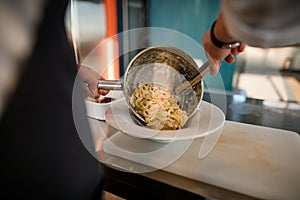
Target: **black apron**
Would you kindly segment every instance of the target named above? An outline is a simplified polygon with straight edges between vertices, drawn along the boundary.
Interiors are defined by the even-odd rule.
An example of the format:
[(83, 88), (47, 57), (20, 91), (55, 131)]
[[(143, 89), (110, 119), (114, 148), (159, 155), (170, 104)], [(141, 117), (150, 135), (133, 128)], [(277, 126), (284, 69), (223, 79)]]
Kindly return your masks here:
[[(75, 78), (77, 74), (76, 64), (73, 51), (67, 39), (64, 24), (64, 15), (67, 5), (67, 1), (48, 1), (37, 35), (37, 40), (30, 58), (24, 67), (18, 86), (5, 111), (0, 121), (1, 177), (1, 197), (6, 196), (9, 200), (18, 197), (33, 199), (100, 199), (102, 190), (101, 185), (101, 175), (98, 161), (89, 153), (81, 141), (75, 127), (72, 114), (72, 91)], [(77, 99), (79, 109), (85, 117), (83, 99)], [(80, 126), (85, 128), (86, 134), (91, 134), (85, 118)], [(91, 136), (88, 136), (89, 142), (92, 143)]]

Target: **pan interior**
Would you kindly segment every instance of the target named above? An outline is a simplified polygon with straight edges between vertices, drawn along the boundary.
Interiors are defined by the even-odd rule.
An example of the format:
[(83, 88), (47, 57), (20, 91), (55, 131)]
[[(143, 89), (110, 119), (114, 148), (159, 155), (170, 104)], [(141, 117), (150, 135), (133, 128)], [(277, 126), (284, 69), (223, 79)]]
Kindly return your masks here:
[(155, 85), (161, 87), (166, 87), (170, 88), (181, 109), (186, 111), (189, 117), (194, 113), (200, 102), (202, 98), (203, 93), (202, 89), (203, 83), (201, 82), (193, 87), (188, 87), (178, 95), (175, 91), (178, 86), (179, 85), (184, 82), (189, 83), (198, 72), (197, 69), (197, 65), (189, 60), (184, 57), (188, 56), (183, 52), (180, 52), (181, 55), (178, 54), (178, 50), (173, 52), (169, 49), (159, 48), (152, 48), (142, 52), (135, 57), (131, 63), (127, 71), (125, 81), (125, 94), (126, 100), (128, 103), (131, 96), (139, 84), (148, 84)]

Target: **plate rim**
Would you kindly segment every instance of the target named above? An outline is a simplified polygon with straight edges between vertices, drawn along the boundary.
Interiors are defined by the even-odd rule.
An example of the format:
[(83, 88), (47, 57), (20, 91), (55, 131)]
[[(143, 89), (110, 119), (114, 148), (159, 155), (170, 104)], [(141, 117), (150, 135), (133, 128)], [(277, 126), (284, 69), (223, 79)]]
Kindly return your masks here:
[[(204, 133), (189, 135), (183, 136), (179, 134), (185, 133), (188, 129), (189, 127), (183, 129), (175, 130), (156, 130), (143, 127), (140, 126), (135, 123), (131, 117), (128, 118), (132, 121), (131, 122), (135, 127), (142, 128), (151, 132), (157, 131), (156, 132), (158, 133), (153, 136), (149, 137), (145, 136), (143, 137), (138, 134), (130, 133), (133, 131), (128, 131), (121, 128), (116, 124), (113, 122), (111, 122), (107, 116), (111, 115), (113, 119), (112, 108), (113, 107), (110, 107), (106, 110), (105, 115), (105, 119), (106, 123), (116, 129), (130, 136), (143, 139), (148, 139), (157, 142), (164, 143), (168, 143), (172, 141), (190, 140), (205, 136), (213, 133), (219, 130), (224, 126), (225, 122), (226, 121), (224, 112), (218, 107), (206, 101), (202, 100), (200, 104), (199, 103), (200, 110), (201, 108), (202, 102), (207, 105), (204, 106), (212, 106), (212, 109), (214, 109), (218, 111), (218, 113), (222, 119), (219, 125), (210, 130), (209, 130)], [(170, 137), (169, 138), (165, 136), (160, 136), (162, 132), (172, 134), (172, 132), (176, 132), (176, 136)], [(126, 104), (125, 99), (120, 100), (122, 101), (115, 102), (118, 104), (122, 104), (122, 103), (129, 109)], [(199, 109), (198, 107), (198, 111), (194, 113), (195, 114), (191, 117), (193, 118), (201, 114)], [(128, 115), (130, 115), (129, 110), (128, 111)], [(126, 109), (122, 108), (120, 109), (124, 110)], [(195, 119), (193, 120), (197, 120), (199, 119)], [(193, 128), (192, 126), (190, 129)]]

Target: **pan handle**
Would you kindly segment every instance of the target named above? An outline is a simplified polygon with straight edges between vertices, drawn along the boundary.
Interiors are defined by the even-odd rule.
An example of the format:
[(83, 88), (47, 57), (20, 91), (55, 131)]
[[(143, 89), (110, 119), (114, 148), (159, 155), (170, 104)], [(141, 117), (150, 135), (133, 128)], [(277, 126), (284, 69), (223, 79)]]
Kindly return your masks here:
[(98, 89), (113, 90), (123, 90), (123, 82), (120, 80), (99, 80), (98, 83)]
[(209, 72), (209, 63), (208, 61), (204, 63), (198, 70), (198, 75), (195, 77), (190, 81), (190, 85), (193, 87), (202, 80), (205, 75)]
[(192, 80), (188, 82), (189, 81), (182, 82), (175, 90), (175, 94), (178, 95), (182, 94), (187, 88), (192, 87), (193, 87), (201, 81), (202, 81), (203, 77), (209, 72), (209, 62), (207, 61), (198, 69), (198, 73)]

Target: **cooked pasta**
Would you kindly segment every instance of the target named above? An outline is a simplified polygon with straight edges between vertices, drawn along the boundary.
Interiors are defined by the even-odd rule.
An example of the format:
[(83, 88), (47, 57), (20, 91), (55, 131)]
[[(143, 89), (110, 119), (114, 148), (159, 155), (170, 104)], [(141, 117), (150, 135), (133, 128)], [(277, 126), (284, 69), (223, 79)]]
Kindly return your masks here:
[(147, 125), (154, 129), (165, 130), (175, 130), (180, 128), (185, 125), (188, 118), (186, 111), (181, 110), (178, 104), (173, 96), (172, 96), (170, 88), (166, 87), (160, 87), (149, 84), (139, 84), (135, 91), (133, 93), (130, 99), (131, 105), (135, 108), (136, 112), (143, 116)]

